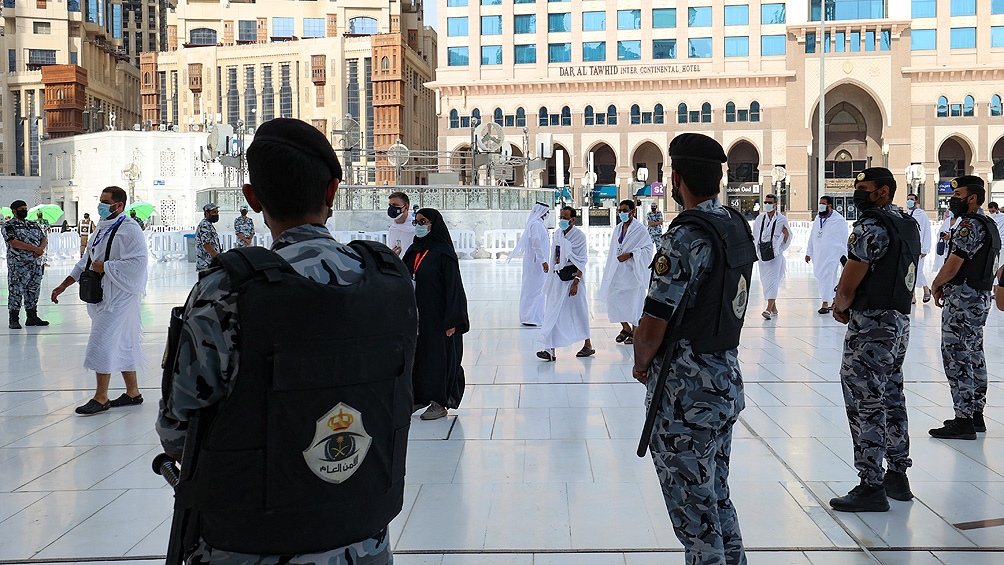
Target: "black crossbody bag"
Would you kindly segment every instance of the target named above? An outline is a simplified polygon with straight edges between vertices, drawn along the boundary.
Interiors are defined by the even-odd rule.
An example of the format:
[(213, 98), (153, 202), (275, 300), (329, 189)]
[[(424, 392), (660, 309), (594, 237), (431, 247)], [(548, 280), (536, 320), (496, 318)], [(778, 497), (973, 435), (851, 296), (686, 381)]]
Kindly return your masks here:
[[(79, 296), (82, 301), (91, 304), (97, 304), (103, 301), (103, 290), (101, 284), (103, 273), (98, 273), (90, 269), (91, 263), (91, 259), (89, 255), (84, 271), (81, 274), (78, 281), (79, 287)], [(113, 239), (122, 222), (121, 219), (110, 231), (106, 248), (105, 260), (108, 260)]]
[(776, 228), (777, 222), (775, 219), (770, 235), (770, 240), (766, 242), (762, 241), (762, 237), (764, 228), (764, 222), (761, 225), (758, 241), (758, 246), (760, 253), (761, 261), (771, 261), (776, 257), (774, 248), (773, 247), (773, 239)]

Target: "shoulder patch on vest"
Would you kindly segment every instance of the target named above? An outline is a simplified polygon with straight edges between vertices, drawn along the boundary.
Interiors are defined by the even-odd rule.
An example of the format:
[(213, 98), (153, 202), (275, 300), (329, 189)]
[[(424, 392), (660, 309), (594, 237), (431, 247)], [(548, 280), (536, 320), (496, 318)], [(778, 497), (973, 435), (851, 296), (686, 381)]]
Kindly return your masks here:
[(746, 312), (748, 301), (748, 282), (745, 276), (740, 276), (738, 283), (736, 294), (732, 303), (732, 310), (736, 318), (742, 319)]
[(915, 289), (917, 278), (917, 264), (911, 263), (909, 267), (904, 281), (908, 290), (912, 293)]
[(857, 234), (852, 232), (849, 236), (847, 242), (848, 245), (852, 245), (856, 242), (857, 238)]
[(669, 264), (667, 259), (663, 254), (659, 254), (656, 259), (654, 268), (657, 275), (661, 276), (668, 272), (669, 268)]
[(315, 435), (310, 445), (303, 453), (306, 464), (315, 475), (326, 482), (339, 484), (350, 478), (363, 463), (373, 439), (365, 430), (360, 412), (343, 403), (339, 403), (316, 422)]

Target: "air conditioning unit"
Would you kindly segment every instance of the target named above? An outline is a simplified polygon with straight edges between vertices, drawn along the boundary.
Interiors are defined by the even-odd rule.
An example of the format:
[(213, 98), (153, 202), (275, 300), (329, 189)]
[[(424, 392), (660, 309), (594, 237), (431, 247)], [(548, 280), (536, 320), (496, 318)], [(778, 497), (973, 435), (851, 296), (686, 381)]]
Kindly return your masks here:
[(134, 132), (135, 131), (141, 131), (141, 125), (137, 123), (138, 124), (134, 124), (132, 128)]
[(163, 131), (167, 131), (167, 125), (165, 124), (160, 124), (158, 127), (158, 131), (165, 132)]
[(192, 131), (197, 131), (195, 132), (201, 131), (201, 124), (192, 124), (191, 129), (192, 127)]

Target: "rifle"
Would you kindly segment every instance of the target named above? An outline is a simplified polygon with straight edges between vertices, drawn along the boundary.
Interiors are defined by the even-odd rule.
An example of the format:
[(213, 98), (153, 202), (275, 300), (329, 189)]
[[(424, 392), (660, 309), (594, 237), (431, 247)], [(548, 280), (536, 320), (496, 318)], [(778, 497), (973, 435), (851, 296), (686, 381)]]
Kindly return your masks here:
[[(666, 350), (650, 403), (646, 414), (646, 418), (637, 450), (638, 457), (644, 457), (648, 449), (653, 428), (661, 403), (672, 360), (675, 356), (679, 346), (679, 338), (673, 340)], [(690, 298), (688, 289), (673, 315), (667, 328), (667, 333), (673, 333), (672, 330), (682, 325), (683, 313), (687, 308)]]

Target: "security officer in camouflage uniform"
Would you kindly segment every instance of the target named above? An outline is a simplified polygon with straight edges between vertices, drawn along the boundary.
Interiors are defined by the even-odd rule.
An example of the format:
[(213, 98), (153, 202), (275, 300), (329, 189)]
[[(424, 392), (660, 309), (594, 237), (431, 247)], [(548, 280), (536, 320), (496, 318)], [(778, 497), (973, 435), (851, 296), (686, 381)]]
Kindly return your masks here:
[(236, 248), (252, 246), (252, 240), (255, 234), (255, 229), (253, 220), (248, 217), (248, 206), (242, 205), (240, 208), (240, 216), (234, 220), (234, 227), (236, 238)]
[(984, 350), (983, 331), (989, 313), (996, 263), (1001, 245), (1000, 235), (993, 220), (985, 215), (980, 207), (986, 199), (984, 180), (976, 176), (964, 176), (952, 180), (953, 195), (948, 205), (959, 221), (952, 233), (949, 245), (949, 255), (932, 285), (936, 305), (943, 307), (942, 316), (942, 340), (941, 347), (945, 372), (951, 388), (955, 418), (944, 422), (944, 427), (929, 430), (931, 436), (942, 439), (958, 439), (975, 440), (978, 432), (987, 431), (984, 416), (988, 379)]
[(737, 349), (748, 302), (749, 283), (756, 254), (750, 227), (739, 212), (723, 206), (717, 198), (726, 155), (720, 144), (708, 136), (687, 133), (677, 136), (671, 144), (673, 199), (684, 208), (664, 236), (653, 263), (653, 276), (642, 319), (635, 332), (633, 377), (647, 385), (648, 416), (638, 455), (649, 447), (675, 533), (685, 549), (687, 565), (739, 565), (747, 563), (736, 511), (730, 500), (728, 480), (733, 427), (745, 403)]
[[(880, 512), (889, 510), (888, 497), (905, 502), (913, 497), (905, 471), (912, 465), (909, 455), (909, 440), (902, 368), (908, 344), (910, 324), (909, 315), (916, 282), (921, 239), (914, 219), (892, 203), (897, 182), (886, 168), (869, 168), (857, 175), (853, 200), (861, 213), (848, 239), (846, 264), (837, 288), (833, 316), (839, 322), (848, 325), (840, 371), (841, 383), (853, 446), (854, 462), (861, 482), (846, 495), (829, 500), (833, 510), (851, 512)], [(888, 461), (888, 470), (883, 472), (883, 460)]]
[(18, 199), (10, 205), (15, 216), (3, 224), (3, 236), (7, 244), (9, 329), (22, 329), (19, 319), (21, 306), (23, 300), (27, 314), (26, 326), (48, 326), (49, 322), (39, 318), (37, 314), (37, 305), (44, 268), (43, 262), (47, 241), (46, 232), (34, 221), (27, 220), (28, 210), (26, 202)]
[(218, 233), (213, 224), (219, 221), (219, 214), (218, 205), (211, 202), (203, 206), (204, 214), (204, 218), (197, 227), (195, 235), (195, 242), (197, 250), (197, 260), (196, 265), (197, 271), (202, 272), (209, 268), (212, 258), (221, 252), (221, 245)]

